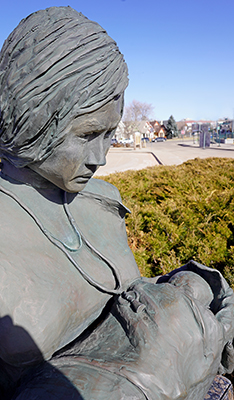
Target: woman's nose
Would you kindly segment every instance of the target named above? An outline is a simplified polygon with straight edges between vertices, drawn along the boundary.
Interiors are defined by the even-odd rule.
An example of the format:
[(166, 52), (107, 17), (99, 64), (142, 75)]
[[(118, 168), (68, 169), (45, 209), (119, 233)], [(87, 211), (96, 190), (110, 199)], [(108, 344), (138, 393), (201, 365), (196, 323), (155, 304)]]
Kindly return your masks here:
[(105, 152), (103, 138), (101, 134), (100, 136), (98, 136), (94, 139), (89, 142), (88, 143), (86, 147), (87, 154), (86, 161), (87, 164), (92, 165), (102, 166), (106, 164), (106, 156)]

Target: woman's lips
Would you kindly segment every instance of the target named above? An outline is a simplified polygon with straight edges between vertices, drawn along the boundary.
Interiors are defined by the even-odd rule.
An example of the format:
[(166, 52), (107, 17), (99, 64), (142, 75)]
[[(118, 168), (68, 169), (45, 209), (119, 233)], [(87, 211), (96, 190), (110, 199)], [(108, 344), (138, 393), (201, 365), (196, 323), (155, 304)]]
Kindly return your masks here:
[(86, 175), (82, 175), (82, 176), (80, 175), (72, 179), (72, 181), (75, 181), (79, 183), (83, 183), (87, 182), (91, 177), (92, 179), (93, 174), (88, 174)]

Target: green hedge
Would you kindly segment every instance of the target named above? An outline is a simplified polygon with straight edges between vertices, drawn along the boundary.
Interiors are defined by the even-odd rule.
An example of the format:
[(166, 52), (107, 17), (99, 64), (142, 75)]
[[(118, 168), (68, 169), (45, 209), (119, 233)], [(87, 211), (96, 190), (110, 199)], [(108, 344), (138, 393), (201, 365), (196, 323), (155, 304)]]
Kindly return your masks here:
[(142, 274), (147, 277), (166, 273), (173, 269), (181, 266), (189, 260), (193, 259), (206, 265), (220, 270), (234, 289), (234, 160), (225, 158), (208, 158), (191, 160), (179, 166), (157, 166), (138, 171), (130, 171), (114, 174), (102, 178), (118, 187), (124, 203), (133, 212), (126, 217), (126, 223), (129, 243)]

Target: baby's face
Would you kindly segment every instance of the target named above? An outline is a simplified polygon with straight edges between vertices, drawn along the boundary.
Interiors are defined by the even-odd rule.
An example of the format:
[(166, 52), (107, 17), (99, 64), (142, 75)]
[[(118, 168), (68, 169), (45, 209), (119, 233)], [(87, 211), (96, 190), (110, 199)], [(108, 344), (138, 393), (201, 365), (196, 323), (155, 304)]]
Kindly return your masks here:
[(180, 271), (171, 277), (168, 282), (173, 285), (178, 287), (184, 291), (186, 295), (187, 294), (200, 301), (204, 306), (208, 307), (213, 299), (213, 294), (211, 289), (208, 283), (196, 273), (189, 271)]

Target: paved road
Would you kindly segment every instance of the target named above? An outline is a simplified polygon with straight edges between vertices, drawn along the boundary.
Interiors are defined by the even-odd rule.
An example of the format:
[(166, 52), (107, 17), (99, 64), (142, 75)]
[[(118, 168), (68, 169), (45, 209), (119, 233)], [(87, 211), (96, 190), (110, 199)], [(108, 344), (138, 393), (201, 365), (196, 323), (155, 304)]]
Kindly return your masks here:
[(146, 149), (151, 149), (163, 165), (178, 165), (190, 159), (198, 158), (219, 157), (223, 157), (234, 158), (234, 145), (229, 145), (223, 144), (219, 145), (217, 144), (213, 144), (208, 148), (204, 149), (193, 143), (193, 140), (169, 140), (166, 142), (150, 143)]
[(227, 145), (223, 144), (219, 145), (215, 144), (206, 149), (200, 148), (190, 140), (169, 140), (165, 142), (149, 143), (145, 149), (138, 150), (134, 150), (131, 148), (111, 148), (107, 156), (107, 163), (104, 167), (100, 167), (95, 175), (97, 176), (106, 175), (117, 172), (121, 172), (127, 170), (132, 169), (136, 170), (145, 168), (149, 166), (160, 165), (178, 165), (190, 159), (198, 158), (217, 157), (221, 157), (234, 158), (234, 145)]

